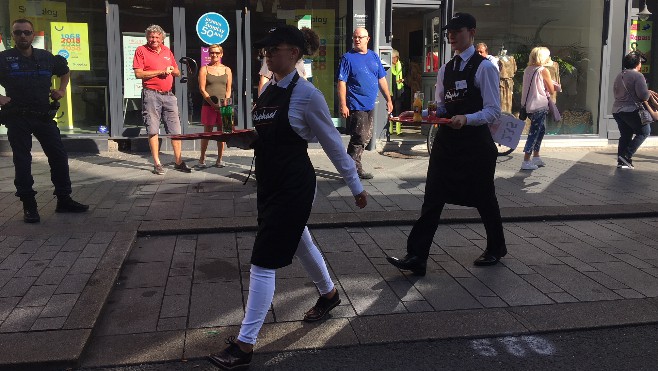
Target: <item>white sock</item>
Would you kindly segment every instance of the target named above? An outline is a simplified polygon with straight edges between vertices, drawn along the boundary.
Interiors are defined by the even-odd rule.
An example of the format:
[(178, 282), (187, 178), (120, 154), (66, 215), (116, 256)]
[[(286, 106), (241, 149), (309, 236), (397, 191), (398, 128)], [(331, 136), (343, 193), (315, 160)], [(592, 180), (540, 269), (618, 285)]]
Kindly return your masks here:
[(250, 280), (249, 291), (245, 313), (238, 337), (238, 340), (249, 344), (255, 344), (260, 330), (263, 324), (272, 302), (275, 290), (275, 270), (261, 267), (252, 264), (250, 271)]
[(311, 278), (318, 289), (320, 295), (323, 295), (332, 292), (334, 288), (334, 284), (329, 275), (328, 269), (321, 252), (313, 242), (308, 227), (305, 227), (295, 255), (300, 261), (303, 267)]

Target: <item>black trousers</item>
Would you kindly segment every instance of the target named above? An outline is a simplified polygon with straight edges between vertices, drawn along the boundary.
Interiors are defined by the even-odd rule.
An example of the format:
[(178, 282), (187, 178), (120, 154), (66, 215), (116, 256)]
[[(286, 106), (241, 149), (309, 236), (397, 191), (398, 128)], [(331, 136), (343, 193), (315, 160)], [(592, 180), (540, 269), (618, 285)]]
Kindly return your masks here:
[(5, 120), (8, 138), (13, 154), (13, 161), (15, 168), (15, 178), (14, 183), (17, 191), (15, 195), (19, 197), (36, 195), (33, 189), (34, 180), (31, 173), (32, 153), (32, 134), (39, 141), (47, 158), (50, 166), (51, 180), (55, 188), (53, 194), (59, 196), (70, 195), (72, 191), (69, 173), (68, 157), (63, 145), (59, 129), (54, 121), (46, 121), (32, 117), (13, 117)]
[(374, 110), (368, 111), (350, 111), (350, 115), (348, 118), (347, 128), (350, 135), (350, 140), (347, 149), (347, 153), (355, 162), (358, 174), (363, 172), (361, 159), (363, 151), (370, 141), (372, 137), (372, 133), (374, 122)]
[[(424, 200), (421, 210), (421, 217), (416, 221), (408, 238), (407, 245), (407, 252), (426, 260), (429, 256), (429, 253), (433, 239), (439, 224), (441, 214), (446, 202), (440, 192), (437, 192), (434, 185), (437, 179), (441, 175), (436, 171), (428, 171)], [(482, 219), (487, 235), (487, 250), (499, 256), (506, 252), (506, 247), (501, 215), (495, 192), (491, 192), (487, 197), (483, 197), (482, 200), (476, 207)]]

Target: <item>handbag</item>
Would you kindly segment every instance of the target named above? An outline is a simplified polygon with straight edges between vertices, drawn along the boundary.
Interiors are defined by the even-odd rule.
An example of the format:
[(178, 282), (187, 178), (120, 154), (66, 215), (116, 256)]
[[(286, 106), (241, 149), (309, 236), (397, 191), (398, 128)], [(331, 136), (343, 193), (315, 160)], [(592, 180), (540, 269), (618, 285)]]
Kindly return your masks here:
[(553, 121), (557, 122), (561, 120), (562, 118), (560, 113), (556, 105), (549, 96), (548, 101), (548, 109), (549, 113), (553, 120)]
[[(638, 115), (640, 119), (642, 125), (646, 125), (651, 123), (655, 121), (651, 114), (644, 105), (648, 105), (645, 100), (641, 102), (635, 102), (635, 104), (638, 109)], [(621, 80), (623, 85), (629, 96), (633, 97), (632, 96), (626, 86), (623, 77), (623, 73), (622, 71)], [(650, 97), (651, 99), (651, 94)]]
[(529, 92), (532, 85), (533, 80), (539, 69), (539, 67), (538, 67), (533, 74), (526, 95), (526, 100), (524, 104), (521, 107), (519, 111), (519, 119), (524, 120), (528, 119), (528, 114), (526, 108), (527, 101), (529, 97)]

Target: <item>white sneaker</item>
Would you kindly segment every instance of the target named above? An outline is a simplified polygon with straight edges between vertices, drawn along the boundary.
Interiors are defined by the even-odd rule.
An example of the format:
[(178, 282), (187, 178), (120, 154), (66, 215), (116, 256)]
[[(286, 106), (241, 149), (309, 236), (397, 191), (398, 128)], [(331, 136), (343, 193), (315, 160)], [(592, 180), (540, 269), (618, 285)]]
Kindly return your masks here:
[(538, 167), (543, 167), (546, 165), (544, 161), (542, 160), (540, 156), (535, 156), (537, 157), (532, 157), (532, 163)]
[(521, 170), (534, 170), (538, 169), (538, 166), (536, 165), (531, 161), (523, 161), (521, 166)]

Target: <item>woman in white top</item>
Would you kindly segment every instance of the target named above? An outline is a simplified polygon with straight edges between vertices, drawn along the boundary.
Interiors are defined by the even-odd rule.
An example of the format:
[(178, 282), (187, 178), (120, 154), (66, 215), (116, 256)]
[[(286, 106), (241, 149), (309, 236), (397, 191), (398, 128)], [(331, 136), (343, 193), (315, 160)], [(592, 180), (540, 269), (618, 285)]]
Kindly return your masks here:
[(265, 85), (252, 110), (252, 117), (258, 136), (252, 145), (255, 151), (257, 186), (258, 229), (252, 251), (248, 298), (244, 317), (237, 339), (227, 338), (227, 347), (209, 359), (222, 369), (246, 368), (250, 363), (258, 334), (273, 300), (276, 269), (290, 265), (294, 256), (298, 259), (315, 284), (320, 296), (315, 304), (303, 317), (306, 322), (318, 321), (341, 302), (322, 255), (314, 244), (306, 225), (315, 196), (316, 186), (315, 172), (307, 152), (308, 142), (318, 141), (350, 189), (359, 208), (366, 207), (367, 195), (360, 182), (354, 161), (347, 154), (337, 130), (333, 125), (327, 104), (322, 93), (309, 82), (299, 76), (294, 64), (303, 56), (314, 53), (319, 48), (319, 38), (315, 32), (307, 28), (301, 30), (287, 24), (272, 30), (265, 39), (254, 43), (254, 47), (265, 49), (266, 63), (274, 75)]
[(635, 51), (628, 54), (624, 57), (622, 65), (623, 69), (616, 78), (614, 82), (613, 89), (615, 99), (612, 110), (613, 116), (619, 128), (620, 136), (618, 144), (617, 163), (617, 168), (624, 168), (633, 169), (632, 157), (637, 150), (644, 141), (651, 133), (651, 125), (643, 125), (638, 114), (638, 103), (649, 99), (650, 93), (644, 75), (640, 72), (643, 62), (647, 62), (641, 53)]
[(541, 143), (545, 133), (545, 124), (548, 111), (548, 102), (554, 92), (554, 85), (548, 70), (542, 67), (550, 61), (550, 51), (544, 47), (536, 47), (531, 50), (529, 57), (528, 65), (524, 71), (521, 102), (525, 105), (526, 110), (531, 121), (529, 133), (524, 148), (524, 157), (521, 168), (523, 170), (534, 170), (545, 165), (539, 154)]

